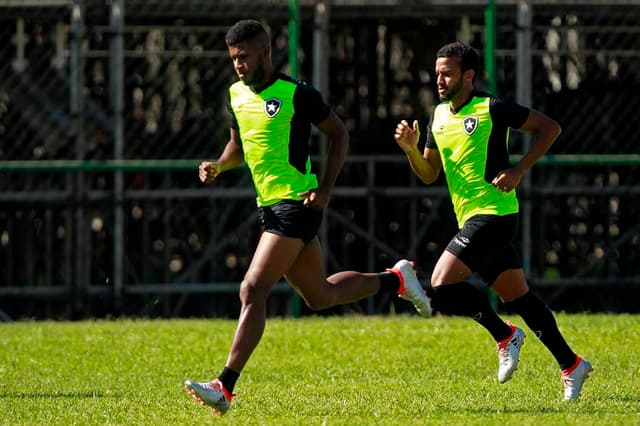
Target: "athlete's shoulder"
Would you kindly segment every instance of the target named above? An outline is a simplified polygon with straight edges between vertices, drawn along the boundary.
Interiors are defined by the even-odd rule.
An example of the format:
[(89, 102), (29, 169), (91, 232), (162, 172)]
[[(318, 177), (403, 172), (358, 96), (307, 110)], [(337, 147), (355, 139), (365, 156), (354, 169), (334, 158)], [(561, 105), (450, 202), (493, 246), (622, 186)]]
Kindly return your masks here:
[(501, 123), (509, 127), (517, 129), (521, 127), (528, 118), (530, 110), (529, 108), (518, 103), (511, 98), (499, 96), (491, 96), (489, 104), (490, 112), (493, 120), (498, 123)]
[(238, 80), (230, 85), (228, 90), (231, 97), (240, 93), (251, 91), (249, 87), (245, 83), (240, 80)]
[(294, 84), (299, 84), (304, 83), (300, 80), (296, 79), (289, 75), (282, 73), (277, 73), (275, 74), (274, 75), (274, 80), (278, 80)]
[(289, 75), (282, 73), (276, 73), (274, 76), (274, 82), (294, 85), (301, 88), (306, 89), (313, 89), (313, 86), (306, 82), (305, 81), (294, 78)]
[(495, 98), (496, 96), (488, 92), (479, 90), (474, 90), (472, 93), (474, 98), (482, 99), (491, 98)]
[(468, 104), (472, 104), (476, 106), (483, 105), (491, 105), (497, 97), (489, 92), (477, 90), (472, 91), (472, 96)]
[(450, 109), (450, 102), (448, 101), (442, 101), (435, 105), (433, 112), (433, 116), (434, 115), (443, 111), (449, 111)]

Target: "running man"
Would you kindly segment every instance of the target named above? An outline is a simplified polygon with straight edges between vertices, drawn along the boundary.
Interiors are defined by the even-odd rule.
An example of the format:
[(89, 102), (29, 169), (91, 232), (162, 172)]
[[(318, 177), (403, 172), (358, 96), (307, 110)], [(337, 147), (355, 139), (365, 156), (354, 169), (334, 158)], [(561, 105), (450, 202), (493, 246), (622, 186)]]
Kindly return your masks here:
[[(226, 364), (217, 378), (210, 382), (185, 381), (185, 388), (191, 396), (222, 415), (229, 409), (236, 381), (262, 337), (266, 319), (266, 300), (273, 285), (284, 276), (311, 309), (318, 310), (359, 300), (382, 291), (393, 291), (412, 302), (423, 316), (431, 315), (430, 303), (417, 278), (412, 264), (404, 259), (397, 262), (392, 269), (379, 273), (342, 272), (326, 277), (321, 246), (316, 235), (337, 177), (344, 163), (348, 144), (348, 134), (344, 123), (324, 102), (319, 92), (306, 84), (274, 71), (271, 60), (270, 37), (262, 25), (256, 20), (242, 20), (233, 25), (226, 34), (226, 43), (236, 72), (240, 80), (229, 88), (232, 121), (229, 140), (219, 158), (214, 161), (203, 161), (199, 167), (199, 178), (204, 183), (212, 182), (219, 174), (246, 162), (251, 174), (256, 192), (262, 233), (249, 267), (240, 286), (241, 313)], [(330, 145), (327, 164), (320, 183), (311, 170), (308, 144), (312, 124), (329, 137)]]
[[(439, 49), (435, 66), (440, 103), (433, 111), (423, 154), (417, 149), (420, 135), (418, 122), (414, 121), (411, 126), (403, 119), (395, 129), (395, 140), (407, 156), (412, 170), (426, 184), (434, 183), (443, 168), (460, 230), (451, 240), (435, 265), (431, 278), (433, 307), (444, 314), (469, 316), (486, 328), (496, 341), (499, 358), (498, 381), (503, 383), (509, 380), (518, 366), (519, 353), (525, 337), (523, 330), (499, 318), (484, 295), (466, 281), (475, 271), (491, 286), (510, 310), (517, 313), (554, 356), (560, 366), (565, 401), (577, 399), (592, 368), (591, 364), (573, 352), (561, 334), (552, 312), (528, 287), (519, 257), (513, 245), (518, 224), (518, 202), (515, 190), (525, 174), (548, 149), (562, 131), (558, 123), (537, 111), (473, 89), (479, 69), (479, 57), (474, 49), (462, 43), (451, 43)], [(531, 148), (515, 167), (510, 167), (507, 147), (510, 128), (531, 132), (534, 138)]]

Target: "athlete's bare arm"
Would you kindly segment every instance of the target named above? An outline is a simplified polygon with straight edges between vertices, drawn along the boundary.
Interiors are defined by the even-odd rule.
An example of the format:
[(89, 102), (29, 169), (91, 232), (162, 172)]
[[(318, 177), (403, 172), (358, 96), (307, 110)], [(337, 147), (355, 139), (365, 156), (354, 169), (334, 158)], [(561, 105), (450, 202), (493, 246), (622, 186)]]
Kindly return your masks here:
[(499, 172), (491, 183), (498, 188), (506, 192), (510, 191), (518, 186), (526, 172), (544, 155), (561, 133), (561, 127), (556, 121), (535, 110), (531, 109), (528, 118), (519, 130), (525, 131), (533, 134), (533, 141), (529, 150), (515, 167)]
[(394, 137), (397, 143), (407, 156), (411, 167), (414, 172), (423, 183), (428, 184), (432, 183), (437, 179), (442, 167), (442, 162), (438, 150), (425, 147), (424, 152), (421, 154), (418, 148), (418, 144), (420, 133), (418, 121), (415, 119), (411, 128), (406, 120), (402, 120), (397, 126)]
[(343, 121), (332, 111), (326, 119), (317, 125), (318, 129), (328, 136), (330, 146), (328, 152), (325, 170), (323, 170), (321, 181), (318, 188), (299, 194), (300, 196), (304, 197), (304, 204), (311, 207), (324, 208), (328, 205), (330, 196), (338, 176), (343, 166), (347, 153), (349, 141), (349, 135)]
[(244, 160), (239, 133), (236, 129), (231, 128), (230, 133), (230, 139), (227, 143), (223, 152), (217, 160), (211, 161), (204, 161), (199, 164), (199, 177), (202, 183), (211, 183), (220, 173), (238, 166), (242, 164)]

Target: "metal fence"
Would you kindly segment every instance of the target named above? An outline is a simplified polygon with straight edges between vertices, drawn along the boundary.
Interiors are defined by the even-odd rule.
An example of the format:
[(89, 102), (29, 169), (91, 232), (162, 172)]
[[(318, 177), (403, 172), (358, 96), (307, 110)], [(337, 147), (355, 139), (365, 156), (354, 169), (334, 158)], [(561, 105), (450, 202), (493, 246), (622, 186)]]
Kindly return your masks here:
[[(222, 176), (213, 187), (202, 188), (195, 179), (198, 159), (216, 157), (227, 139), (226, 88), (234, 78), (224, 43), (224, 31), (239, 18), (262, 16), (272, 32), (274, 64), (289, 73), (289, 10), (287, 2), (172, 1), (19, 1), (0, 0), (0, 199), (0, 312), (10, 317), (77, 317), (115, 315), (237, 315), (236, 291), (258, 236), (253, 190), (246, 170), (240, 169)], [(637, 133), (640, 56), (640, 5), (634, 1), (522, 1), (499, 2), (496, 12), (496, 91), (548, 113), (563, 125), (563, 135), (521, 188), (523, 252), (528, 278), (551, 306), (559, 309), (638, 310), (633, 300), (640, 286), (639, 168)], [(442, 44), (459, 38), (486, 52), (488, 44), (485, 1), (402, 2), (300, 2), (300, 78), (313, 82), (349, 125), (352, 141), (350, 158), (341, 175), (322, 233), (329, 271), (345, 269), (382, 270), (403, 255), (417, 259), (424, 279), (456, 227), (443, 180), (431, 188), (417, 184), (391, 135), (398, 119), (415, 117), (425, 123), (435, 103), (433, 64), (435, 52)], [(366, 313), (407, 308), (402, 303), (379, 297), (346, 307)], [(272, 296), (270, 314), (291, 314), (296, 308), (284, 285)], [(513, 152), (521, 155), (528, 141), (514, 137)], [(315, 135), (312, 150), (320, 153)]]

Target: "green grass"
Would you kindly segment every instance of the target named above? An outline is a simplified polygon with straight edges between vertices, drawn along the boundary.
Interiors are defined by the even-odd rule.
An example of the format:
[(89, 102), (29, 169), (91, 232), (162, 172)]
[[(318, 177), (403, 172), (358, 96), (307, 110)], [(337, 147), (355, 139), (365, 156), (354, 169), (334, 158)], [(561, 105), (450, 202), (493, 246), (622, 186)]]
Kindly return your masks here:
[[(554, 359), (530, 332), (525, 343), (518, 372), (508, 384), (496, 383), (497, 356), (489, 334), (471, 320), (459, 318), (421, 319), (415, 316), (270, 319), (263, 339), (236, 386), (237, 396), (229, 413), (221, 418), (191, 401), (181, 387), (185, 378), (212, 379), (223, 366), (236, 321), (210, 320), (59, 322), (21, 322), (0, 325), (0, 425), (184, 425), (188, 424), (259, 425), (626, 425), (640, 424), (640, 315), (558, 315), (558, 323), (573, 348), (593, 362), (595, 370), (585, 386), (581, 399), (574, 403), (561, 403), (562, 387)], [(513, 316), (514, 323), (523, 324), (519, 318)]]

